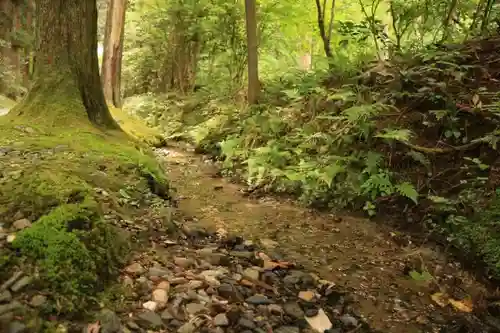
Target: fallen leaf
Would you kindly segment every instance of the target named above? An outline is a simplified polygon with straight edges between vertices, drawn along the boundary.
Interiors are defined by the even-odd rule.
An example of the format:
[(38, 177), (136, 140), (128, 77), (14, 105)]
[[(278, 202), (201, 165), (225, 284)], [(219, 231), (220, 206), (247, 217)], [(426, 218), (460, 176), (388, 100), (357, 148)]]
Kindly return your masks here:
[(99, 333), (100, 329), (99, 321), (96, 322), (88, 325), (86, 329), (86, 333)]
[(468, 313), (473, 311), (473, 307), (472, 300), (470, 299), (465, 299), (460, 301), (452, 299), (449, 299), (449, 303), (457, 310), (462, 312), (466, 312)]
[(266, 270), (272, 270), (278, 268), (288, 269), (294, 267), (293, 263), (292, 263), (285, 261), (274, 261), (268, 256), (264, 253), (263, 252), (259, 252), (257, 256), (263, 260), (263, 268)]
[(438, 292), (432, 295), (431, 296), (432, 301), (433, 301), (438, 305), (442, 307), (445, 307), (448, 303), (449, 300), (445, 294), (440, 292)]

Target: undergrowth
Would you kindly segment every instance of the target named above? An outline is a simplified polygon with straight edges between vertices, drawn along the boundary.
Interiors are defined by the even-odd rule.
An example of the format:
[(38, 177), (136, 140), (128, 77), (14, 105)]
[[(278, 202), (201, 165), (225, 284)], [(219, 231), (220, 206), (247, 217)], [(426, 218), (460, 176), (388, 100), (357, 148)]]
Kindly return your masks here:
[[(428, 50), (392, 63), (379, 63), (341, 81), (334, 81), (315, 73), (303, 73), (283, 78), (278, 82), (266, 82), (259, 106), (239, 107), (232, 99), (216, 97), (201, 93), (184, 98), (173, 95), (163, 96), (134, 97), (135, 113), (148, 111), (149, 124), (161, 127), (169, 138), (186, 140), (196, 145), (200, 151), (216, 156), (227, 175), (236, 174), (246, 181), (251, 191), (269, 191), (296, 195), (304, 203), (315, 207), (341, 209), (362, 209), (371, 217), (390, 216), (408, 226), (429, 227), (437, 238), (484, 262), (494, 277), (500, 277), (500, 240), (489, 216), (496, 216), (497, 210), (495, 189), (500, 183), (497, 176), (498, 106), (499, 100), (497, 79), (500, 71), (494, 60), (500, 51), (494, 39), (470, 42), (460, 47)], [(489, 75), (479, 75), (486, 69)]]

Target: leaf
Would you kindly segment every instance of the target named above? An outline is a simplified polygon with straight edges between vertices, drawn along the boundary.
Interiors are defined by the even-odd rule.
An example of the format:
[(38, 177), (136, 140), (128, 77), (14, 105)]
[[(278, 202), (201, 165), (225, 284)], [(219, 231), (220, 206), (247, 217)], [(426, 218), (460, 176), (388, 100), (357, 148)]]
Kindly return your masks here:
[(409, 275), (413, 280), (418, 281), (424, 281), (424, 282), (432, 280), (433, 276), (427, 271), (422, 271), (424, 272), (420, 273), (417, 271), (413, 270), (409, 272)]
[(123, 197), (127, 199), (131, 199), (131, 197), (125, 190), (121, 189), (120, 188), (119, 192), (122, 196)]
[(457, 310), (462, 312), (466, 312), (469, 313), (473, 311), (473, 307), (472, 300), (470, 299), (465, 299), (460, 301), (452, 299), (449, 299), (449, 303)]
[(398, 184), (395, 188), (397, 192), (403, 196), (408, 198), (411, 199), (416, 205), (418, 202), (418, 193), (414, 186), (411, 183), (407, 182), (403, 182), (405, 183)]
[(393, 140), (403, 142), (407, 142), (411, 139), (413, 135), (412, 131), (411, 131), (407, 129), (401, 129), (389, 130), (385, 129), (383, 133), (379, 133), (374, 137), (382, 138), (388, 140)]
[(439, 292), (436, 293), (431, 295), (431, 298), (433, 302), (442, 307), (444, 307), (448, 304), (448, 300), (447, 296), (443, 293)]

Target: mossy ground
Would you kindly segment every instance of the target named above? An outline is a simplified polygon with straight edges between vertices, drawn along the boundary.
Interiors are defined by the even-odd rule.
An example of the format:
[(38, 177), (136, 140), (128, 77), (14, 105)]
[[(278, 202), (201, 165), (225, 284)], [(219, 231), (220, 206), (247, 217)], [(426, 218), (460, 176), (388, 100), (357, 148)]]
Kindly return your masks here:
[[(124, 133), (116, 131), (102, 131), (92, 126), (84, 116), (71, 117), (66, 126), (61, 126), (59, 118), (48, 116), (36, 119), (18, 113), (15, 109), (8, 115), (0, 118), (0, 221), (4, 222), (3, 227), (8, 229), (16, 219), (23, 217), (33, 222), (33, 226), (18, 233), (11, 248), (2, 249), (1, 278), (7, 278), (14, 265), (23, 265), (25, 269), (32, 267), (39, 275), (38, 285), (51, 295), (53, 308), (48, 311), (76, 313), (96, 302), (95, 297), (111, 281), (127, 258), (130, 246), (126, 234), (111, 222), (120, 219), (133, 219), (143, 216), (151, 200), (161, 200), (151, 193), (152, 185), (169, 188), (163, 171), (145, 145)], [(153, 130), (131, 133), (137, 138), (155, 141)], [(137, 123), (128, 125), (126, 117), (122, 116), (125, 131), (129, 128), (140, 129)]]

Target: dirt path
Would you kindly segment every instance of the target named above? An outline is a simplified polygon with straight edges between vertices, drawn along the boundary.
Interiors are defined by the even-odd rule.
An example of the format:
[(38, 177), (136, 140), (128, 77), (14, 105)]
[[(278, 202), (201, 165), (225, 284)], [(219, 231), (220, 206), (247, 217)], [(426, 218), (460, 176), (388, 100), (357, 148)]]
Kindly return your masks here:
[[(338, 216), (318, 213), (289, 203), (268, 198), (253, 199), (245, 196), (241, 191), (242, 187), (215, 176), (215, 167), (200, 156), (178, 150), (161, 149), (159, 153), (165, 161), (169, 176), (180, 198), (180, 211), (186, 216), (190, 216), (193, 224), (215, 230), (221, 228), (249, 239), (279, 242), (278, 249), (288, 260), (292, 260), (350, 290), (356, 299), (357, 310), (372, 326), (385, 332), (438, 332), (440, 327), (448, 325), (450, 316), (463, 315), (450, 306), (441, 307), (431, 300), (431, 295), (439, 291), (448, 293), (452, 299), (472, 298), (476, 307), (486, 290), (455, 262), (447, 260), (446, 256), (434, 249), (398, 241), (391, 230), (366, 220), (345, 216)], [(434, 277), (428, 282), (416, 281), (408, 276), (408, 270), (426, 268)]]

